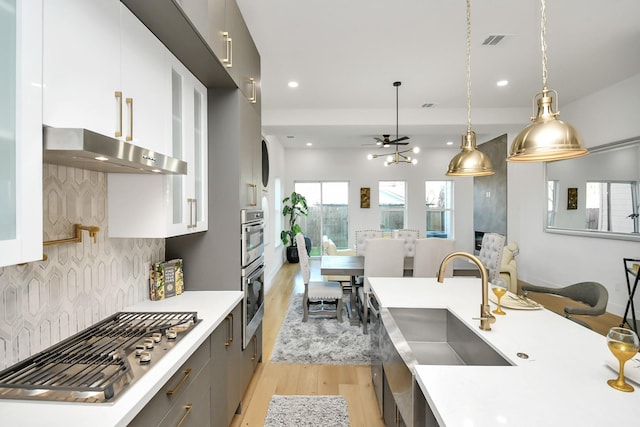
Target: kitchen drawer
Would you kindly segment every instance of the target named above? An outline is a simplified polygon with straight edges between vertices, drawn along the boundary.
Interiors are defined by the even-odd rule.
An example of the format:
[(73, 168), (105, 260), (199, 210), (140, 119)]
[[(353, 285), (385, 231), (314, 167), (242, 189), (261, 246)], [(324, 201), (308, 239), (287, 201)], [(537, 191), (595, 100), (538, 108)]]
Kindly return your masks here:
[[(198, 374), (185, 392), (175, 403), (170, 409), (165, 417), (159, 425), (159, 427), (173, 427), (177, 426), (184, 427), (201, 427), (211, 425), (211, 415), (209, 407), (210, 403), (210, 380), (209, 364), (207, 364)], [(147, 424), (151, 426), (156, 424)]]
[(210, 343), (208, 338), (176, 372), (157, 393), (133, 420), (129, 426), (142, 426), (158, 425), (163, 418), (167, 415), (167, 410), (178, 402), (182, 401), (186, 391), (188, 390), (195, 379), (206, 366), (208, 378), (208, 368), (210, 357)]

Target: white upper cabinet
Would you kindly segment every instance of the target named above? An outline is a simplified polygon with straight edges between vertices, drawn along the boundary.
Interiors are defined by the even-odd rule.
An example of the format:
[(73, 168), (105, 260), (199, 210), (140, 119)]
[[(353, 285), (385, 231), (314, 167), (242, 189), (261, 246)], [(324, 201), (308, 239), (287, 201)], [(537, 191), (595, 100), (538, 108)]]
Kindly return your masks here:
[(4, 0), (0, 9), (0, 49), (3, 53), (0, 57), (0, 207), (0, 267), (19, 263), (34, 261), (42, 258), (42, 65), (42, 1)]
[(166, 154), (188, 162), (188, 175), (165, 175), (161, 176), (118, 174), (110, 174), (108, 178), (109, 220), (109, 237), (118, 237), (161, 238), (187, 234), (207, 230), (208, 223), (207, 156), (207, 90), (178, 60), (170, 55), (172, 59), (170, 74), (170, 108), (164, 119), (170, 126), (170, 144)]
[(120, 3), (113, 0), (45, 0), (44, 5), (44, 25), (43, 77), (45, 85), (43, 99), (43, 118), (44, 124), (55, 127), (85, 128), (114, 138), (119, 127), (117, 121), (115, 92), (122, 90), (120, 82)]
[(121, 6), (121, 84), (124, 105), (123, 109), (124, 113), (125, 138), (130, 135), (132, 143), (168, 155), (167, 143), (170, 135), (170, 127), (168, 121), (159, 119), (170, 116), (171, 96), (170, 88), (171, 82), (171, 55), (163, 44), (125, 6)]
[(170, 109), (170, 63), (167, 48), (125, 7), (117, 0), (47, 0), (45, 4), (44, 23), (44, 123), (50, 126), (84, 128), (112, 137), (116, 137), (155, 151), (165, 154), (169, 126), (157, 119)]

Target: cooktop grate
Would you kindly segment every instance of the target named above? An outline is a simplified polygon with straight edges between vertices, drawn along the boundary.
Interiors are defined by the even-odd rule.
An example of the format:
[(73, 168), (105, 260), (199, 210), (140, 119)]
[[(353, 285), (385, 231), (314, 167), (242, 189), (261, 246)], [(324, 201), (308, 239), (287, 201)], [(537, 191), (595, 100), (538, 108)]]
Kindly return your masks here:
[[(198, 321), (196, 312), (119, 312), (43, 351), (0, 372), (0, 398), (9, 398), (51, 400), (66, 400), (96, 402), (108, 402), (124, 386), (131, 383), (147, 370), (148, 366), (141, 366), (136, 360), (136, 346), (146, 349), (155, 345), (160, 347), (160, 351), (152, 353), (155, 361), (174, 346), (176, 341), (192, 328)], [(170, 340), (166, 339), (168, 329), (177, 333), (177, 337)]]

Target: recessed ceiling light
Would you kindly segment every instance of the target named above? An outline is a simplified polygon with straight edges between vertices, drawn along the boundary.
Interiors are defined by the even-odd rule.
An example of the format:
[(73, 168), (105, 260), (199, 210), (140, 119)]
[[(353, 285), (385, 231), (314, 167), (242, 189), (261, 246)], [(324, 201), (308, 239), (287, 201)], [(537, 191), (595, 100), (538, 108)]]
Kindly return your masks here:
[(312, 142), (308, 142), (307, 141), (306, 146), (312, 146), (313, 145)]
[(295, 81), (290, 81), (288, 84), (289, 87), (292, 88), (297, 88), (299, 85), (299, 83)]
[(500, 80), (497, 82), (497, 86), (500, 87), (507, 86), (509, 84), (508, 80)]
[(449, 146), (453, 145), (453, 141), (448, 141), (447, 140), (446, 145)]

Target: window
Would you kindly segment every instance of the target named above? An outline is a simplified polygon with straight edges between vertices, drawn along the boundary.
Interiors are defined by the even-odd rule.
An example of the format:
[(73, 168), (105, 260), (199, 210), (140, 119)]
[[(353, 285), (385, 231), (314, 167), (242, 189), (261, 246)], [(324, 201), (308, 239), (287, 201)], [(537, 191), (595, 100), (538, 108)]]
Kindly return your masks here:
[(425, 181), (425, 188), (426, 226), (426, 237), (453, 238), (453, 231), (452, 227), (453, 221), (453, 185), (452, 181)]
[(295, 182), (294, 187), (295, 191), (306, 197), (308, 208), (308, 216), (300, 219), (299, 223), (306, 237), (310, 237), (312, 244), (311, 256), (320, 256), (322, 252), (322, 236), (326, 235), (335, 243), (337, 248), (348, 248), (348, 201), (349, 191), (347, 182)]
[(631, 182), (618, 182), (604, 181), (602, 182), (587, 182), (586, 187), (586, 201), (587, 229), (593, 230), (626, 233), (638, 232), (638, 217), (636, 208), (638, 196), (635, 191), (635, 183)]
[(383, 231), (391, 231), (397, 229), (403, 229), (405, 224), (406, 198), (406, 183), (403, 181), (380, 181), (379, 186), (380, 229)]

